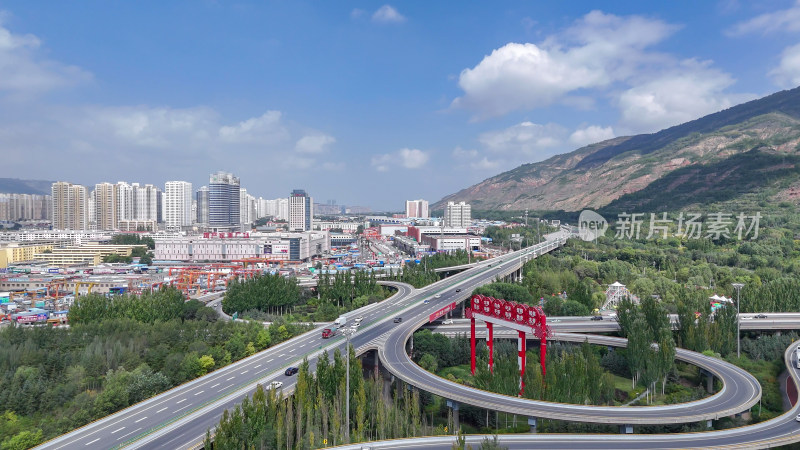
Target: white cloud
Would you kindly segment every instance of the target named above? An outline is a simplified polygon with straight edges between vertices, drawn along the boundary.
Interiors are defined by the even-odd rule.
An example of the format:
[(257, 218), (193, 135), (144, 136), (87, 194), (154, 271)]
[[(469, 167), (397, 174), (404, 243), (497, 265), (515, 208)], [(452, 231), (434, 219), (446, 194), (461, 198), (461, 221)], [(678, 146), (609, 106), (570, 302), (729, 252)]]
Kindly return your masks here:
[(350, 15), (351, 19), (357, 19), (361, 17), (367, 12), (363, 10), (358, 8), (354, 8), (351, 12)]
[(780, 86), (788, 88), (800, 85), (800, 44), (788, 47), (781, 52), (781, 59), (779, 65), (769, 72), (769, 75), (773, 77), (774, 81)]
[(331, 136), (320, 134), (322, 135), (312, 135), (304, 136), (298, 140), (295, 146), (295, 150), (300, 153), (310, 153), (315, 154), (324, 152), (327, 147), (332, 144), (337, 140)]
[(729, 36), (739, 36), (747, 34), (759, 32), (763, 34), (768, 34), (781, 31), (792, 32), (800, 31), (800, 0), (796, 0), (794, 4), (789, 8), (759, 15), (749, 20), (734, 25), (731, 29), (726, 32)]
[(406, 18), (402, 15), (393, 7), (387, 4), (382, 6), (372, 15), (372, 19), (374, 22), (387, 23), (402, 23), (406, 21)]
[(567, 129), (553, 123), (542, 125), (526, 121), (503, 130), (486, 132), (481, 134), (478, 139), (491, 152), (508, 154), (516, 159), (527, 159), (540, 157), (550, 150), (563, 144)]
[(470, 167), (475, 170), (486, 171), (496, 171), (500, 169), (501, 165), (501, 161), (490, 161), (487, 157), (483, 157), (483, 158), (470, 164)]
[(91, 74), (75, 66), (65, 65), (58, 62), (43, 58), (38, 55), (42, 43), (36, 36), (28, 34), (23, 35), (15, 34), (2, 25), (3, 14), (0, 14), (0, 91), (6, 91), (15, 94), (36, 94), (45, 92), (56, 88), (75, 85), (93, 79)]
[(621, 93), (618, 101), (622, 116), (620, 125), (627, 132), (639, 133), (656, 131), (688, 121), (729, 107), (752, 97), (748, 95), (730, 95), (722, 92), (734, 83), (734, 79), (726, 73), (710, 67), (710, 63), (693, 60), (685, 60), (673, 70), (644, 82)]
[(429, 155), (421, 150), (405, 148), (399, 151), (400, 155), (401, 164), (406, 168), (413, 169), (420, 168), (426, 164), (429, 159)]
[(457, 159), (468, 158), (474, 158), (478, 156), (478, 151), (474, 149), (466, 150), (458, 146), (452, 152), (453, 157)]
[(454, 100), (452, 106), (476, 111), (476, 119), (502, 115), (517, 110), (526, 110), (549, 105), (570, 93), (584, 89), (603, 87), (617, 81), (629, 79), (641, 66), (664, 60), (662, 55), (643, 52), (646, 48), (662, 41), (678, 28), (660, 21), (636, 16), (621, 17), (593, 10), (562, 33), (549, 37), (539, 44), (527, 43), (510, 43), (494, 51), (473, 68), (463, 69), (458, 82), (465, 95)]
[(571, 134), (569, 138), (570, 143), (580, 147), (610, 139), (616, 136), (615, 135), (612, 127), (604, 127), (593, 125), (587, 127), (578, 129)]
[(221, 140), (229, 142), (250, 143), (260, 143), (272, 142), (288, 138), (288, 132), (281, 122), (281, 111), (268, 111), (261, 116), (248, 119), (232, 126), (222, 126), (219, 130), (219, 136)]
[(408, 169), (417, 169), (422, 167), (429, 161), (429, 156), (426, 152), (416, 149), (411, 149), (405, 148), (393, 153), (383, 154), (376, 156), (371, 159), (371, 165), (379, 171), (383, 172), (399, 166)]

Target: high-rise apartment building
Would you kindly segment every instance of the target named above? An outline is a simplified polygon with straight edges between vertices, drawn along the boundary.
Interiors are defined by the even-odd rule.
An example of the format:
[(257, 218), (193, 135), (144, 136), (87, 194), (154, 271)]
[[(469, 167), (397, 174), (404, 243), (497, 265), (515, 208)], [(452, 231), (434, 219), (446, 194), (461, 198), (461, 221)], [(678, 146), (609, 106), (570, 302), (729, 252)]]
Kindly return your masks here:
[(117, 228), (117, 224), (119, 220), (135, 220), (136, 210), (135, 188), (139, 186), (137, 182), (132, 185), (122, 181), (119, 181), (116, 185), (116, 193), (117, 221), (114, 225), (114, 228)]
[(465, 228), (471, 226), (471, 206), (463, 201), (458, 203), (452, 202), (448, 202), (445, 208), (444, 221), (444, 226), (449, 227), (458, 227)]
[(52, 211), (52, 199), (51, 195), (47, 195), (4, 193), (0, 193), (0, 221), (35, 220), (47, 220), (51, 219)]
[(256, 221), (257, 217), (256, 206), (256, 200), (254, 196), (247, 193), (247, 189), (241, 188), (240, 191), (240, 219), (243, 229), (249, 229), (252, 223)]
[(163, 193), (160, 188), (150, 184), (141, 186), (137, 183), (132, 183), (134, 208), (132, 220), (143, 221), (150, 221), (163, 222), (162, 212), (163, 204)]
[(165, 183), (165, 187), (163, 205), (163, 216), (167, 231), (180, 231), (182, 227), (191, 226), (192, 222), (192, 183), (183, 181), (170, 181)]
[(418, 200), (409, 200), (405, 202), (405, 213), (406, 217), (411, 218), (429, 218), (429, 206), (428, 201), (420, 199)]
[(288, 199), (289, 219), (289, 231), (310, 231), (313, 214), (313, 199), (303, 190), (297, 189), (292, 191)]
[(209, 188), (206, 186), (202, 186), (197, 190), (195, 195), (196, 211), (196, 223), (204, 225), (208, 223), (209, 211)]
[(103, 183), (95, 184), (93, 203), (93, 211), (94, 221), (89, 227), (98, 230), (116, 230), (119, 218), (119, 184)]
[(222, 230), (220, 229), (237, 230), (240, 228), (240, 179), (232, 174), (224, 172), (218, 172), (210, 176), (209, 187), (209, 213), (208, 226), (213, 229)]
[(88, 229), (88, 191), (86, 187), (79, 185), (74, 185), (68, 182), (56, 182), (51, 186), (52, 202), (52, 217), (53, 229), (60, 230), (84, 230)]

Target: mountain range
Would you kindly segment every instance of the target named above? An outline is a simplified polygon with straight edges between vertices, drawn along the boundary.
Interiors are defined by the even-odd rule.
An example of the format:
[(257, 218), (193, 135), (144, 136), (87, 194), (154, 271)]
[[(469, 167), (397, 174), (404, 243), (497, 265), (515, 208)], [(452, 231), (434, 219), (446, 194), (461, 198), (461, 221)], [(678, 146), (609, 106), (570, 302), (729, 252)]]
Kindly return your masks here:
[(433, 205), (431, 209), (443, 209), (447, 201), (467, 201), (475, 210), (549, 210), (578, 211), (586, 208), (612, 210), (661, 211), (735, 200), (747, 196), (762, 202), (797, 202), (800, 197), (800, 87), (777, 93), (654, 133), (616, 138), (597, 143), (535, 163), (526, 164), (492, 177), (444, 198)]
[(27, 180), (11, 178), (0, 178), (0, 193), (36, 194), (41, 195), (50, 195), (53, 182), (44, 180)]

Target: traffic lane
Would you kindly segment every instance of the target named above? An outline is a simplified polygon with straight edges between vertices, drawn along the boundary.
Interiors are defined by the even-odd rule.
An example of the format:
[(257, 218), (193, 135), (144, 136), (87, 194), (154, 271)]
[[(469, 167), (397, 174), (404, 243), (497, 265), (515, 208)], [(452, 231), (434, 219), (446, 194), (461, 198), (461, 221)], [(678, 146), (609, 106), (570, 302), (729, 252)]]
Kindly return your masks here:
[[(407, 294), (406, 301), (401, 297), (405, 297), (401, 295), (397, 302), (398, 306), (408, 307), (406, 305), (411, 305), (421, 298), (412, 291)], [(452, 286), (452, 285), (460, 283), (465, 280), (473, 279), (482, 274), (464, 274), (462, 277), (460, 273), (446, 283)], [(501, 269), (502, 263), (495, 269), (494, 273), (484, 274), (484, 277), (489, 276), (493, 276), (497, 274), (501, 273), (501, 271), (506, 269)], [(473, 281), (471, 285), (473, 286), (477, 284)]]
[[(142, 448), (165, 448), (165, 446), (175, 446), (175, 448), (187, 448), (197, 443), (200, 439), (195, 439), (199, 436), (205, 436), (205, 429), (213, 425), (208, 425), (209, 421), (215, 422), (226, 407), (216, 407), (202, 415), (202, 420), (195, 420), (189, 423), (200, 424), (192, 427), (181, 426), (179, 436), (169, 435), (160, 436)], [(375, 327), (358, 332), (350, 339), (355, 349), (366, 344), (391, 330), (394, 324), (390, 322), (380, 322)], [(284, 383), (283, 390), (293, 387), (296, 382), (296, 375), (288, 377), (282, 376), (274, 378)], [(344, 355), (346, 340), (340, 339), (333, 348), (328, 348), (329, 357), (332, 361), (336, 348)], [(309, 358), (310, 370), (315, 371), (318, 357)], [(240, 402), (241, 398), (227, 402), (227, 407), (231, 407)], [(291, 364), (297, 366), (302, 362), (302, 358), (293, 360)], [(247, 394), (252, 396), (253, 389)], [(322, 349), (318, 347), (315, 351)]]
[[(135, 436), (158, 427), (165, 419), (177, 414), (184, 415), (211, 401), (217, 400), (230, 392), (236, 392), (236, 387), (257, 381), (277, 369), (283, 368), (286, 363), (282, 359), (298, 358), (306, 347), (320, 342), (322, 336), (312, 331), (292, 341), (287, 341), (258, 354), (259, 356), (250, 360), (243, 360), (214, 372), (205, 377), (189, 382), (155, 403), (146, 405), (139, 411), (135, 411), (137, 405), (132, 406), (126, 417), (122, 417), (109, 423), (92, 427), (65, 441), (66, 446), (82, 444), (89, 448), (108, 448), (102, 444), (112, 438), (117, 441), (123, 438), (130, 439), (129, 433), (137, 432)], [(398, 291), (403, 295), (408, 295), (412, 290), (401, 284)], [(122, 422), (130, 420), (137, 426), (133, 427), (121, 426)], [(234, 370), (240, 370), (239, 376), (230, 373)], [(265, 381), (271, 381), (277, 378), (270, 378)], [(58, 444), (57, 448), (64, 445)]]

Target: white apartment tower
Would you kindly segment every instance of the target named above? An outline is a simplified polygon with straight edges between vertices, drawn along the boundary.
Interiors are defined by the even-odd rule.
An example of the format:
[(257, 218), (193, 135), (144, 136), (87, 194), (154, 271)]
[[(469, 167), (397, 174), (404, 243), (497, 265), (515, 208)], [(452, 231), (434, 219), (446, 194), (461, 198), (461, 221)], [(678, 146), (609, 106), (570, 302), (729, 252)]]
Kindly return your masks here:
[(134, 216), (129, 220), (144, 221), (152, 221), (163, 222), (162, 211), (162, 190), (150, 184), (139, 186), (138, 183), (133, 183), (133, 197), (135, 205), (134, 212)]
[(458, 203), (452, 202), (448, 202), (445, 209), (444, 218), (444, 227), (452, 227), (465, 228), (471, 226), (471, 206), (463, 201)]
[(289, 219), (289, 231), (310, 231), (313, 214), (313, 200), (304, 190), (296, 189), (290, 195), (288, 199)]
[(57, 182), (52, 184), (51, 188), (52, 200), (52, 225), (54, 230), (86, 230), (88, 227), (88, 189), (84, 186), (78, 185), (74, 185), (68, 182)]
[(405, 213), (406, 217), (411, 218), (429, 218), (429, 206), (428, 201), (421, 199), (417, 200), (407, 200), (405, 204)]
[(192, 222), (192, 183), (183, 181), (170, 181), (165, 183), (163, 215), (167, 231), (180, 231), (182, 227), (191, 226)]

